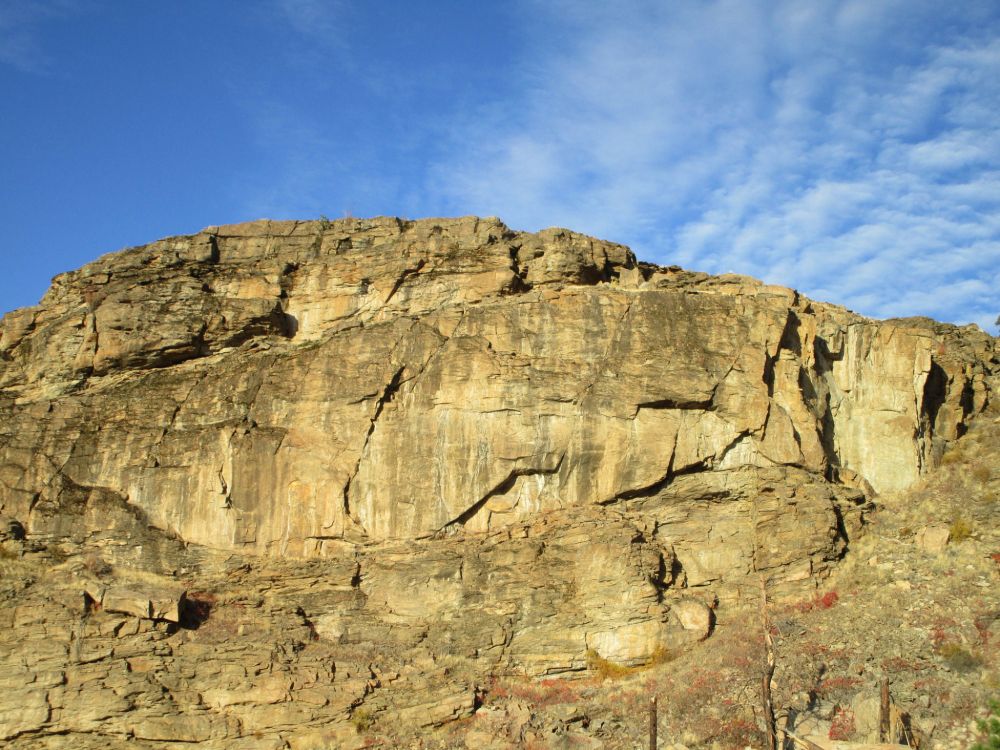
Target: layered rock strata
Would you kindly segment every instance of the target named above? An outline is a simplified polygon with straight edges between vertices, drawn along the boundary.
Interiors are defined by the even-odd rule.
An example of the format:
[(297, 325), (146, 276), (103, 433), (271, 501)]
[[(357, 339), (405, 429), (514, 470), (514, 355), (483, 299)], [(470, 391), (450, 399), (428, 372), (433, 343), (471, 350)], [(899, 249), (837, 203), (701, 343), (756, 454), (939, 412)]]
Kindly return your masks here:
[(912, 484), (985, 404), (991, 337), (914, 320), (879, 323), (743, 277), (713, 277), (638, 263), (627, 248), (555, 229), (531, 235), (511, 231), (497, 220), (470, 219), (417, 221), (264, 222), (215, 228), (118, 253), (57, 278), (40, 305), (6, 315), (0, 340), (0, 504), (31, 527), (67, 484), (116, 493), (160, 528), (197, 544), (267, 553), (322, 556), (331, 542), (422, 538), (457, 528), (486, 532), (547, 511), (655, 496), (680, 475), (792, 466), (834, 480), (890, 491)]
[[(31, 711), (0, 715), (0, 736), (45, 744), (75, 733), (153, 742), (174, 739), (225, 746), (259, 735), (282, 748), (306, 731), (322, 734), (364, 705), (438, 723), (475, 711), (477, 690), (490, 673), (549, 675), (584, 671), (594, 658), (639, 665), (708, 635), (712, 608), (756, 596), (762, 576), (777, 597), (800, 595), (827, 575), (858, 532), (872, 497), (914, 483), (996, 396), (997, 341), (979, 331), (920, 319), (877, 322), (744, 277), (716, 277), (638, 262), (627, 248), (558, 229), (516, 233), (493, 218), (415, 221), (264, 222), (218, 227), (113, 254), (56, 279), (39, 306), (6, 315), (0, 334), (0, 502), (10, 549), (28, 565), (5, 591), (7, 628), (29, 635), (3, 655)], [(79, 713), (80, 691), (119, 707), (100, 716)], [(29, 566), (57, 558), (68, 560), (43, 574)], [(275, 700), (246, 700), (248, 684)]]

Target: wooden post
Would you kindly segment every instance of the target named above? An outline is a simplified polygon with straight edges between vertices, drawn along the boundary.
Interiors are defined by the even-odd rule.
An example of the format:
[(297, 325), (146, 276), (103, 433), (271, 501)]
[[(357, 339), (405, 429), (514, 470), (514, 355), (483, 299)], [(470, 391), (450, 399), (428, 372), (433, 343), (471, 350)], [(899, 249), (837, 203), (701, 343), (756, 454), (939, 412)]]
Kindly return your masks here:
[(771, 750), (777, 750), (777, 742), (775, 728), (775, 722), (770, 688), (771, 674), (769, 669), (762, 678), (762, 693), (764, 717), (767, 731), (767, 747)]
[(650, 699), (649, 714), (649, 750), (657, 750), (657, 698), (655, 695)]
[(884, 677), (881, 681), (881, 698), (880, 713), (879, 736), (879, 741), (884, 743), (890, 741), (889, 735), (890, 731), (890, 697), (888, 679)]
[(761, 598), (761, 611), (762, 625), (766, 650), (766, 661), (765, 670), (762, 680), (762, 695), (763, 709), (767, 735), (767, 750), (777, 750), (777, 743), (774, 714), (771, 692), (771, 682), (775, 669), (775, 658), (774, 647), (767, 607), (767, 598), (765, 581), (762, 574), (760, 578)]

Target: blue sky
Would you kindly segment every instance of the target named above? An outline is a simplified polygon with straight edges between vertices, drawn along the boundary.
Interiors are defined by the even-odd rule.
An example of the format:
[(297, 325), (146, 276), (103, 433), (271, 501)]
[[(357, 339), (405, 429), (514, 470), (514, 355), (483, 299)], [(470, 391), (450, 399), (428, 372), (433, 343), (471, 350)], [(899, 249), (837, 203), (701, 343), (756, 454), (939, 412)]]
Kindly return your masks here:
[(311, 0), (0, 0), (0, 166), (3, 272), (0, 282), (0, 311), (37, 302), (52, 276), (115, 249), (216, 224), (261, 218), (496, 215), (518, 230), (562, 226), (628, 244), (645, 260), (714, 272), (743, 272), (876, 317), (922, 314), (957, 323), (975, 322), (992, 333), (1000, 307), (1000, 5), (994, 0), (667, 0), (656, 2)]

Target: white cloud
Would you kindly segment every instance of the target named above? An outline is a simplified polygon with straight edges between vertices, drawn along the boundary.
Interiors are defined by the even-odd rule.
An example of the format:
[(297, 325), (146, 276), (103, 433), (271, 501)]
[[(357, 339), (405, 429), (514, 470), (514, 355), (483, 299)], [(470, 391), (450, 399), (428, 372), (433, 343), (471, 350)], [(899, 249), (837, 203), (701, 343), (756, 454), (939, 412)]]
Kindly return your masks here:
[(338, 40), (343, 34), (341, 19), (344, 4), (339, 0), (274, 0), (274, 5), (280, 17), (299, 33), (332, 43)]
[(84, 11), (87, 5), (81, 0), (6, 0), (0, 6), (0, 64), (5, 64), (27, 73), (46, 73), (51, 70), (52, 58), (42, 43), (38, 31), (39, 27), (49, 21), (65, 19)]
[(523, 97), (508, 104), (503, 117), (476, 112), (456, 124), (453, 151), (434, 170), (433, 188), (447, 195), (455, 212), (497, 214), (515, 226), (532, 229), (556, 223), (632, 244), (642, 257), (713, 271), (735, 270), (793, 286), (873, 315), (927, 314), (960, 322), (992, 323), (1000, 306), (994, 271), (1000, 264), (1000, 137), (995, 124), (1000, 105), (1000, 22), (990, 3), (967, 1), (948, 8), (938, 3), (870, 0), (756, 3), (719, 0), (704, 3), (524, 4), (533, 29), (530, 61), (522, 66)]

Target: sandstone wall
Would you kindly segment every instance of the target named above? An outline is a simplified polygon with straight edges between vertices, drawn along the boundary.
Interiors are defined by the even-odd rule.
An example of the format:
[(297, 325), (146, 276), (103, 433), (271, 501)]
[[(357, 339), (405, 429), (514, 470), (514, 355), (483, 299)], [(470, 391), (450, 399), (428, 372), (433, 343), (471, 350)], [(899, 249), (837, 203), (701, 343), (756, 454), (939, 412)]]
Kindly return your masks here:
[(793, 467), (876, 491), (899, 490), (915, 481), (990, 397), (988, 382), (995, 341), (983, 333), (917, 321), (876, 322), (743, 277), (713, 277), (638, 263), (626, 248), (561, 230), (519, 234), (493, 219), (266, 222), (218, 227), (114, 254), (56, 279), (40, 305), (6, 315), (0, 340), (0, 504), (7, 513), (30, 521), (69, 484), (109, 489), (143, 511), (154, 525), (201, 545), (295, 555), (321, 554), (328, 540), (370, 541), (426, 537), (454, 527), (483, 532), (553, 510), (657, 495), (681, 474), (730, 472), (747, 467)]
[(492, 218), (418, 221), (263, 222), (213, 228), (113, 254), (56, 279), (39, 306), (9, 313), (0, 324), (0, 680), (13, 697), (0, 707), (0, 739), (27, 747), (160, 747), (165, 741), (251, 750), (362, 744), (350, 720), (374, 710), (384, 723), (423, 731), (475, 712), (485, 684), (497, 675), (565, 675), (602, 661), (641, 666), (710, 636), (715, 610), (738, 619), (740, 602), (757, 602), (762, 578), (774, 600), (811, 596), (858, 536), (876, 493), (893, 493), (917, 481), (997, 394), (998, 342), (979, 331), (920, 319), (877, 322), (741, 276), (716, 277), (639, 263), (626, 248), (561, 230), (518, 234)]

